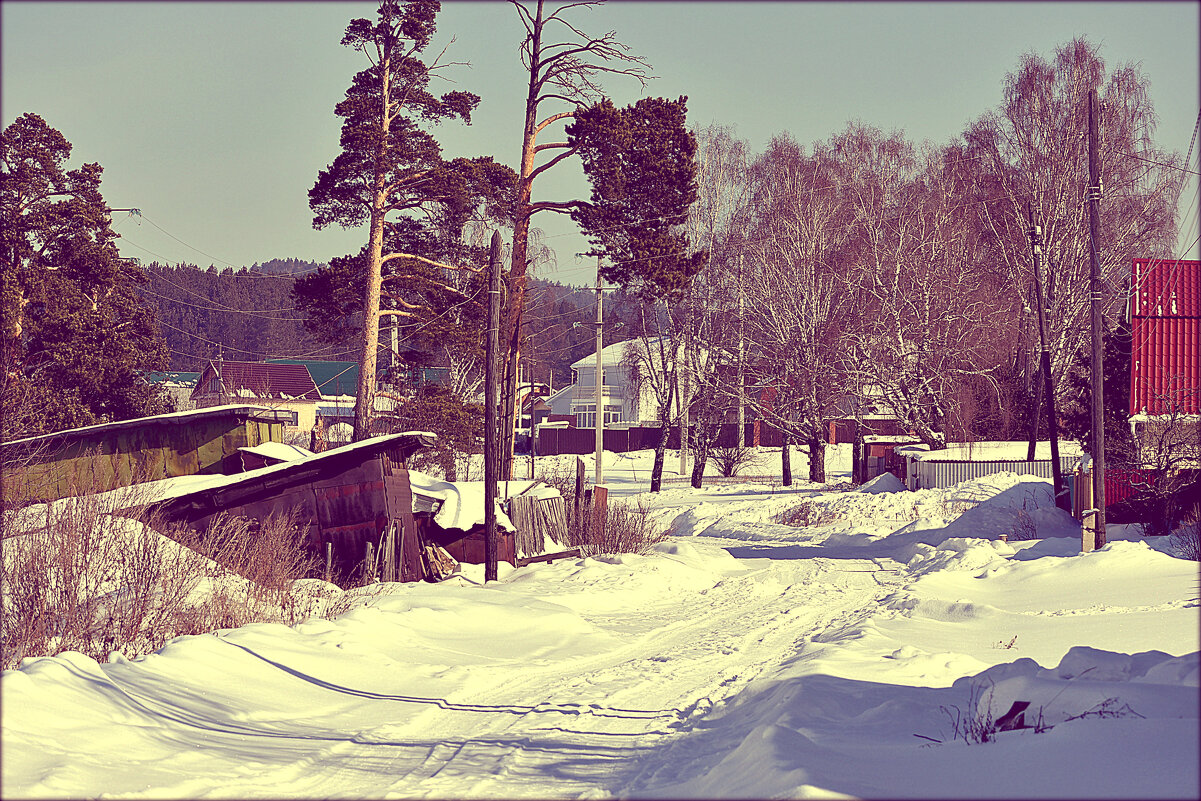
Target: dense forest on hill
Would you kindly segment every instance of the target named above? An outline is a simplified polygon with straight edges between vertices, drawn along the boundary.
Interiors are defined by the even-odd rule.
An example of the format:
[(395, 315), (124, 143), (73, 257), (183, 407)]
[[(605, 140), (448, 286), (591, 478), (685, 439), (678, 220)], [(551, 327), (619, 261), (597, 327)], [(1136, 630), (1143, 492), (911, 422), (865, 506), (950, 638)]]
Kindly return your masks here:
[(290, 293), (292, 274), (317, 268), (317, 264), (292, 260), (275, 260), (248, 270), (203, 268), (190, 264), (167, 266), (155, 262), (143, 267), (148, 279), (142, 290), (145, 302), (153, 308), (171, 352), (171, 369), (186, 371), (200, 371), (207, 360), (222, 354), (225, 359), (253, 361), (276, 357), (341, 359), (350, 358), (351, 347), (334, 348), (314, 344), (303, 328), (302, 321), (294, 310)]
[[(315, 342), (305, 330), (301, 316), (295, 309), (290, 290), (296, 276), (308, 273), (323, 265), (297, 259), (274, 259), (243, 270), (206, 268), (191, 264), (163, 265), (156, 262), (143, 266), (148, 280), (141, 290), (146, 303), (153, 308), (171, 352), (171, 370), (200, 371), (206, 361), (221, 353), (226, 359), (253, 361), (276, 357), (351, 360), (358, 358), (358, 347), (353, 341), (332, 347)], [(526, 317), (528, 340), (523, 372), (526, 379), (547, 382), (556, 388), (570, 382), (570, 364), (594, 352), (595, 291), (532, 278)], [(616, 326), (627, 305), (618, 298), (605, 297), (605, 345), (629, 336), (629, 325)]]

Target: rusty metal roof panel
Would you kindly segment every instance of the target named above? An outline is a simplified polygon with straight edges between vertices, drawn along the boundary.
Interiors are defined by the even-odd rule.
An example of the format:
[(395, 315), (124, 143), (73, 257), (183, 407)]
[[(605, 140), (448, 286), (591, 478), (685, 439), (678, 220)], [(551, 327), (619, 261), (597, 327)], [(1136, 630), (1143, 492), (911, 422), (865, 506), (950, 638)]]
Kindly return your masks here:
[(311, 483), (354, 467), (383, 453), (391, 453), (395, 461), (403, 461), (416, 450), (433, 445), (437, 439), (432, 434), (421, 432), (406, 432), (362, 441), (293, 461), (258, 469), (247, 473), (223, 477), (203, 488), (191, 492), (185, 491), (159, 503), (165, 511), (191, 518), (203, 516), (220, 509), (254, 501), (297, 485)]
[[(277, 398), (297, 398), (311, 400), (320, 400), (320, 394), (307, 368), (301, 364), (284, 364), (253, 362), (223, 361), (219, 366), (221, 379), (226, 393), (236, 394), (238, 390), (248, 390), (256, 395)], [(216, 369), (217, 363), (211, 363)]]

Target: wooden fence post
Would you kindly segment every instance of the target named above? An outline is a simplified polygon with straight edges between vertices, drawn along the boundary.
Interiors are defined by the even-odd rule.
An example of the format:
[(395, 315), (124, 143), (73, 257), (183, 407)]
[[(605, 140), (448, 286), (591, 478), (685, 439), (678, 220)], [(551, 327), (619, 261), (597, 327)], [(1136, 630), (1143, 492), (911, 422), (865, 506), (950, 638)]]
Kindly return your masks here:
[(592, 499), (593, 529), (593, 542), (603, 542), (607, 514), (607, 486), (597, 486), (593, 488)]
[(584, 492), (584, 487), (585, 465), (582, 458), (577, 457), (575, 487), (574, 508), (574, 518), (577, 524), (579, 523)]
[(332, 541), (327, 541), (325, 544), (325, 562), (324, 579), (327, 583), (331, 581), (332, 567)]

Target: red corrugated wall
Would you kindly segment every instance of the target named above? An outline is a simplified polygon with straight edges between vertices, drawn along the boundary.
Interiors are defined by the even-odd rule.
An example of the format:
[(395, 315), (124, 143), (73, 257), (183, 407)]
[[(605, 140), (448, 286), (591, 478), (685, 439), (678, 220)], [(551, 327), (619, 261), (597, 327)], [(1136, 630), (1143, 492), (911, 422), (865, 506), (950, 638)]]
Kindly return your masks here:
[(1132, 273), (1132, 355), (1130, 413), (1162, 414), (1173, 410), (1193, 414), (1201, 412), (1201, 261), (1134, 259)]

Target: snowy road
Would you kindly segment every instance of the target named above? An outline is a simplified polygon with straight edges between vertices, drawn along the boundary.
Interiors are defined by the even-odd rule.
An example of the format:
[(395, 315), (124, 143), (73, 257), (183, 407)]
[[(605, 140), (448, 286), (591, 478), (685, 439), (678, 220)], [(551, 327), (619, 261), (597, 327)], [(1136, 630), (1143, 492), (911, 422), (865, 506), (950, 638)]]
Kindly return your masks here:
[[(501, 581), (482, 586), (478, 569), (441, 584), (385, 584), (339, 617), (296, 625), (259, 624), (175, 641), (151, 656), (98, 663), (74, 653), (35, 661), (3, 675), (4, 797), (296, 798), (515, 797), (1197, 797), (1199, 611), (1196, 566), (1140, 541), (1116, 541), (1095, 554), (1079, 555), (1071, 522), (1050, 504), (1049, 484), (1010, 478), (934, 493), (804, 495), (822, 524), (798, 528), (773, 522), (773, 514), (803, 497), (708, 493), (678, 509), (682, 489), (663, 493), (655, 507), (676, 534), (647, 555), (570, 559), (501, 572)], [(947, 710), (1004, 712), (1015, 699), (1031, 702), (1052, 728), (1045, 733), (1007, 732), (984, 748), (957, 739)], [(995, 539), (1026, 508), (1045, 537), (1011, 547)]]
[[(677, 571), (650, 568), (664, 584), (658, 596), (644, 587), (635, 606), (622, 602), (630, 593), (628, 572), (561, 564), (544, 567), (545, 578), (519, 582), (535, 610), (546, 595), (571, 605), (605, 647), (578, 654), (528, 658), (517, 647), (510, 658), (489, 660), (467, 648), (459, 653), (482, 658), (473, 671), (448, 668), (422, 670), (419, 697), (406, 670), (357, 672), (353, 680), (331, 661), (324, 669), (299, 668), (275, 642), (261, 642), (250, 632), (236, 632), (221, 639), (229, 661), (260, 660), (272, 669), (260, 679), (283, 698), (305, 698), (297, 713), (242, 721), (237, 714), (194, 724), (205, 731), (214, 770), (229, 771), (233, 761), (258, 757), (228, 773), (216, 794), (227, 797), (261, 797), (279, 794), (315, 797), (404, 795), (411, 797), (624, 795), (672, 776), (683, 757), (673, 751), (713, 708), (796, 653), (807, 640), (834, 639), (863, 619), (898, 583), (898, 573), (868, 560), (756, 560), (741, 565), (730, 559), (725, 575), (699, 574), (679, 563)], [(168, 755), (157, 769), (193, 774), (196, 753)], [(185, 795), (215, 791), (205, 778), (158, 790), (156, 794)], [(578, 573), (574, 593), (546, 592), (544, 585)], [(335, 648), (353, 648), (349, 637), (330, 640)], [(678, 582), (686, 580), (694, 592), (679, 593)]]

